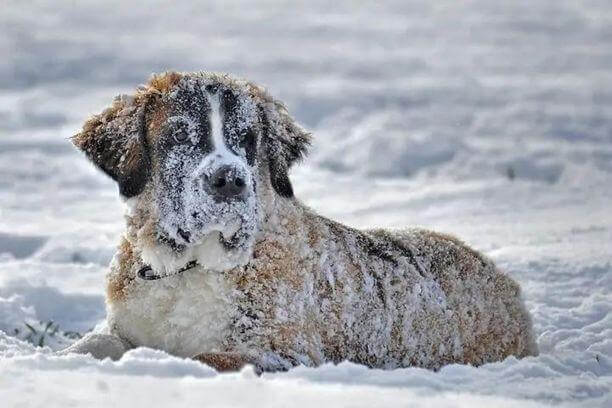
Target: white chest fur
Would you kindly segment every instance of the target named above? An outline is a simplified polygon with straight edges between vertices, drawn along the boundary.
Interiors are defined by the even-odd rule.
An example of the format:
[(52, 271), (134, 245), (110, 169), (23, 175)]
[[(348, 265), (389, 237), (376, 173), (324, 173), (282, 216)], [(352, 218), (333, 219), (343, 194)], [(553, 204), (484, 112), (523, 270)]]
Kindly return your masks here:
[(111, 330), (134, 345), (161, 349), (178, 356), (189, 357), (205, 352), (219, 351), (228, 329), (231, 318), (235, 311), (234, 292), (221, 273), (206, 271), (199, 267), (174, 276), (152, 281), (137, 280), (130, 288), (128, 296), (121, 301), (108, 304), (108, 319)]

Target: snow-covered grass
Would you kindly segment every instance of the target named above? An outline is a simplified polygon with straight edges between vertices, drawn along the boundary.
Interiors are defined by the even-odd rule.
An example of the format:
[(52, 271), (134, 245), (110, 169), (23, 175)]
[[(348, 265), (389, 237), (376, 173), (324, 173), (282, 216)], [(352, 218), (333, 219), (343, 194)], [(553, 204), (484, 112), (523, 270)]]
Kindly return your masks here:
[[(612, 406), (612, 43), (612, 6), (607, 0), (470, 1), (296, 2), (100, 2), (4, 2), (0, 19), (0, 231), (0, 406), (132, 405), (219, 405), (448, 406)], [(135, 349), (118, 362), (98, 362), (86, 356), (55, 357), (50, 351), (70, 342), (70, 332), (84, 333), (104, 321), (103, 277), (123, 227), (122, 208), (114, 184), (91, 166), (67, 141), (89, 114), (99, 112), (118, 93), (127, 93), (154, 72), (169, 69), (230, 71), (267, 85), (316, 136), (311, 157), (292, 173), (297, 196), (321, 213), (356, 227), (422, 226), (456, 234), (488, 255), (521, 283), (533, 318), (541, 354), (536, 358), (512, 359), (478, 368), (454, 365), (435, 373), (415, 368), (387, 372), (346, 364), (255, 377), (249, 369), (234, 375), (215, 375), (208, 367), (152, 350)], [(48, 321), (59, 328), (37, 348)]]

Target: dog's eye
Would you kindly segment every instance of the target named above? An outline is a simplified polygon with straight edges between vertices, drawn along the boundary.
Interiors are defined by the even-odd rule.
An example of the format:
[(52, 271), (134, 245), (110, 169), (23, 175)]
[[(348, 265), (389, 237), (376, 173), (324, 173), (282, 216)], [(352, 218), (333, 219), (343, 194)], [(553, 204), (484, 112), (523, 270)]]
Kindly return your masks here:
[(255, 134), (252, 129), (250, 129), (241, 134), (239, 144), (240, 148), (244, 149), (246, 156), (247, 162), (249, 165), (253, 165), (255, 161), (255, 154), (257, 143), (257, 139)]
[(243, 148), (253, 147), (256, 141), (255, 136), (253, 131), (249, 129), (250, 130), (245, 130), (240, 134), (239, 141), (239, 146)]
[(182, 122), (179, 122), (175, 123), (171, 130), (173, 135), (174, 140), (178, 143), (182, 143), (186, 142), (189, 138), (188, 126), (186, 123)]
[(176, 142), (181, 143), (185, 142), (188, 138), (188, 135), (185, 129), (180, 129), (174, 132), (174, 138)]

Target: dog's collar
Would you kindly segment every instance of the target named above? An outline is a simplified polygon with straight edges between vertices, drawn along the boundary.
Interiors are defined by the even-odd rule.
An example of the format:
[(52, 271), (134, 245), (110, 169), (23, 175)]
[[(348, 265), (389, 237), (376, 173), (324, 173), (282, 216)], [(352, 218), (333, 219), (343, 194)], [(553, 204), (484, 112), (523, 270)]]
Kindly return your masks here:
[(138, 277), (144, 280), (156, 280), (176, 275), (186, 271), (195, 267), (198, 265), (197, 261), (193, 260), (188, 262), (185, 266), (170, 274), (166, 274), (162, 275), (155, 273), (150, 265), (145, 265), (139, 269), (137, 273)]

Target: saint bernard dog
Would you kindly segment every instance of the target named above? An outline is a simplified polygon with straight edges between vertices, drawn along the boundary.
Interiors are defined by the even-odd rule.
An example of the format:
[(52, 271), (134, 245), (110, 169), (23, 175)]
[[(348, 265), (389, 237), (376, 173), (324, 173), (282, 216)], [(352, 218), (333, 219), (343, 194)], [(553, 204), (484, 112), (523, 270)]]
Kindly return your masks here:
[(126, 204), (126, 227), (106, 278), (107, 332), (88, 335), (61, 353), (89, 353), (98, 358), (119, 359), (124, 352), (137, 346), (159, 349), (176, 356), (196, 359), (221, 371), (237, 370), (251, 364), (257, 372), (286, 370), (297, 365), (315, 366), (346, 361), (384, 369), (413, 366), (436, 369), (451, 363), (479, 365), (513, 356), (521, 357), (537, 354), (530, 316), (525, 307), (519, 285), (483, 255), (452, 236), (420, 229), (388, 230), (358, 230), (320, 216), (296, 199), (288, 173), (292, 165), (305, 156), (312, 136), (294, 121), (283, 104), (253, 83), (224, 74), (167, 72), (156, 76), (130, 96), (118, 96), (109, 108), (88, 120), (72, 141), (95, 165), (115, 181)]

